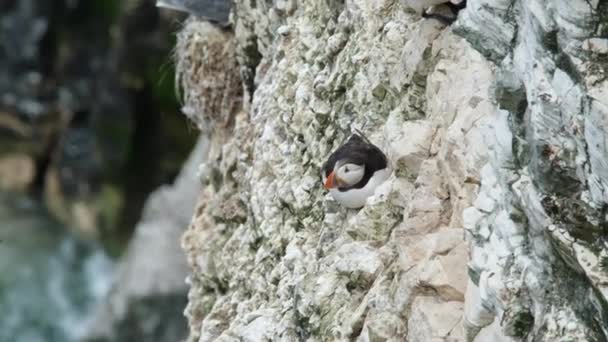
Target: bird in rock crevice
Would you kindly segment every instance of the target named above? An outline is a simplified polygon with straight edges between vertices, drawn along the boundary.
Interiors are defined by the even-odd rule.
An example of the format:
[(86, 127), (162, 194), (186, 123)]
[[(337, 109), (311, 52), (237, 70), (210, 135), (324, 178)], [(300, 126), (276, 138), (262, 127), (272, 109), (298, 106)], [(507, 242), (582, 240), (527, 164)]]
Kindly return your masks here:
[(360, 133), (353, 133), (348, 141), (331, 154), (322, 167), (322, 175), (324, 186), (330, 193), (334, 199), (347, 208), (359, 208), (365, 205), (367, 198), (374, 194), (375, 189), (387, 179), (390, 175), (390, 170), (388, 166), (388, 160), (383, 152)]
[[(428, 18), (435, 19), (446, 25), (450, 25), (455, 21), (458, 14), (461, 10), (465, 8), (467, 4), (467, 0), (448, 0), (450, 1), (442, 0), (403, 0), (406, 4), (420, 14), (424, 18)], [(443, 5), (451, 14), (451, 15), (440, 9)]]

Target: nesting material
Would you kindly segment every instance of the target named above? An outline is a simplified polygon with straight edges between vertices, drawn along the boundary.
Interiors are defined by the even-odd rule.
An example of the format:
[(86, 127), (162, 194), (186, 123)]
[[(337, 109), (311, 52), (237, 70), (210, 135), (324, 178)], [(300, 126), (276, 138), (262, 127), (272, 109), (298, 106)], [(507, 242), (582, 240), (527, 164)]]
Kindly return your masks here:
[(217, 127), (227, 127), (232, 124), (234, 115), (241, 108), (243, 91), (241, 79), (235, 53), (235, 42), (233, 32), (219, 28), (208, 22), (194, 19), (189, 19), (177, 37), (176, 56), (176, 83), (178, 90), (182, 94), (183, 102), (182, 112), (203, 132), (210, 132)]

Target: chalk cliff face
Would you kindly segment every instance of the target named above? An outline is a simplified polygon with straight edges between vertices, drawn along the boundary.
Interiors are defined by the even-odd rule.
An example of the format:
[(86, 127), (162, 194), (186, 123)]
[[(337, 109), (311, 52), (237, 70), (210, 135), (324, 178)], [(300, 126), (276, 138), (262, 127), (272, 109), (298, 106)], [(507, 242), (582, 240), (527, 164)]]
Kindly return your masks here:
[[(608, 177), (606, 142), (608, 119), (608, 1), (539, 1), (471, 0), (451, 28), (431, 19), (423, 19), (404, 1), (278, 1), (236, 1), (232, 18), (234, 30), (229, 32), (195, 20), (189, 21), (179, 36), (177, 50), (179, 78), (185, 94), (185, 111), (210, 138), (209, 156), (198, 172), (204, 185), (195, 215), (182, 241), (191, 267), (189, 305), (190, 341), (302, 341), (347, 340), (370, 341), (505, 341), (606, 340), (608, 335), (606, 212)], [(336, 204), (322, 189), (319, 168), (327, 156), (347, 137), (357, 127), (386, 152), (394, 173), (362, 210), (348, 210)]]

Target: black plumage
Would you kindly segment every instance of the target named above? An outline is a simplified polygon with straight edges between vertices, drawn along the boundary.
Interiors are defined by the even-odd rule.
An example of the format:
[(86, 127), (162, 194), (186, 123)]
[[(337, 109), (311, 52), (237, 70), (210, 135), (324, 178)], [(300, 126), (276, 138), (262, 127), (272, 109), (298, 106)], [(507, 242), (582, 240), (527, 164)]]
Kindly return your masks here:
[(436, 13), (427, 13), (427, 10), (423, 11), (422, 16), (424, 18), (432, 18), (437, 20), (441, 22), (446, 25), (451, 25), (455, 21), (459, 11), (465, 8), (468, 1), (464, 0), (458, 4), (456, 4), (449, 2), (444, 3), (451, 11), (454, 16), (451, 17)]
[(363, 178), (356, 184), (346, 187), (339, 187), (338, 191), (346, 191), (355, 188), (359, 189), (364, 187), (375, 172), (386, 168), (388, 164), (385, 154), (377, 147), (364, 137), (358, 134), (353, 134), (345, 144), (341, 146), (331, 154), (322, 169), (326, 178), (333, 171), (336, 163), (341, 160), (348, 163), (363, 165), (365, 169)]

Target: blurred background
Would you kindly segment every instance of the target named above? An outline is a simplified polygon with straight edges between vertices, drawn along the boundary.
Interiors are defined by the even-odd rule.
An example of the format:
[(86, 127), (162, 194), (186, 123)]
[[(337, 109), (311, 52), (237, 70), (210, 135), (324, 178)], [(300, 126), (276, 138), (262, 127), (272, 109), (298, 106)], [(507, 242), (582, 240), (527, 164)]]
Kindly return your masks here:
[[(165, 184), (172, 184), (197, 140), (197, 130), (190, 126), (180, 113), (174, 85), (174, 73), (171, 55), (176, 33), (184, 18), (177, 13), (156, 8), (154, 0), (0, 0), (0, 313), (0, 341), (176, 341), (186, 336), (186, 323), (181, 313), (186, 303), (185, 262), (179, 250), (179, 232), (187, 227), (195, 194), (188, 195), (173, 219), (166, 220), (166, 226), (149, 226), (141, 219), (144, 206), (148, 217), (173, 215), (173, 209), (156, 200), (146, 201), (151, 192)], [(151, 242), (134, 243), (135, 227), (147, 236), (156, 236), (161, 252), (155, 251)], [(166, 274), (158, 270), (167, 258), (176, 258), (179, 268), (167, 261), (166, 266), (179, 270), (179, 274)], [(135, 245), (146, 247), (160, 259), (143, 260)], [(173, 186), (157, 190), (156, 197), (174, 196), (184, 198), (175, 191)], [(171, 250), (174, 256), (162, 257), (163, 250)], [(163, 283), (163, 277), (173, 277), (172, 283)]]

